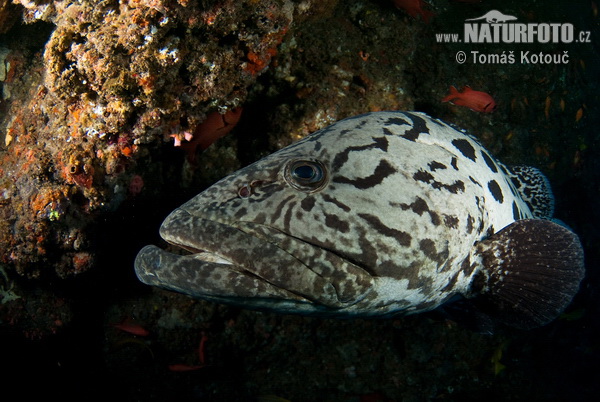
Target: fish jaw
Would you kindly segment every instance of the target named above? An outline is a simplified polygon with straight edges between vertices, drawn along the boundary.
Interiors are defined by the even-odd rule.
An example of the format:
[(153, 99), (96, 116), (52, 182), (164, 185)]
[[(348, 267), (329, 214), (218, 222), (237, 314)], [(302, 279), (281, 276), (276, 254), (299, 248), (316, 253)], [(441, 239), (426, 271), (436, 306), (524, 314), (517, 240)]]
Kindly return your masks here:
[[(244, 273), (241, 267), (234, 266), (227, 262), (219, 262), (220, 258), (211, 257), (211, 253), (200, 253), (189, 255), (179, 255), (167, 252), (155, 246), (150, 245), (143, 248), (138, 254), (135, 261), (135, 268), (138, 278), (145, 284), (159, 287), (191, 296), (219, 302), (226, 302), (230, 299), (253, 298), (259, 294), (266, 299), (289, 299), (306, 303), (309, 301), (294, 294), (278, 288), (260, 279)], [(226, 282), (230, 286), (223, 286)]]
[(369, 280), (363, 280), (364, 286), (349, 293), (340, 284), (340, 275), (326, 277), (314, 271), (291, 254), (276, 244), (276, 240), (269, 241), (252, 233), (248, 233), (231, 225), (195, 216), (183, 209), (176, 209), (164, 221), (160, 230), (161, 238), (193, 253), (189, 255), (172, 254), (155, 246), (146, 246), (139, 252), (135, 262), (135, 270), (138, 277), (143, 283), (186, 294), (193, 297), (252, 308), (312, 314), (344, 315), (343, 311), (361, 301), (371, 289)]

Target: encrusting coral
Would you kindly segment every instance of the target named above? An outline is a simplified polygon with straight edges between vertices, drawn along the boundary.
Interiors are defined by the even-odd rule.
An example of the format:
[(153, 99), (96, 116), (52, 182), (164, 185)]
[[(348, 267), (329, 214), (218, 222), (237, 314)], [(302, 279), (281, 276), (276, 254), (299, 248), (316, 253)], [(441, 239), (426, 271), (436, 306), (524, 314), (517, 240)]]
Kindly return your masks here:
[[(212, 113), (228, 113), (244, 103), (249, 85), (266, 69), (293, 20), (295, 8), (291, 1), (211, 1), (165, 0), (41, 1), (18, 0), (25, 23), (42, 21), (55, 25), (42, 53), (27, 54), (20, 65), (13, 64), (2, 84), (14, 97), (4, 105), (6, 116), (0, 124), (6, 149), (0, 156), (2, 208), (0, 230), (0, 261), (15, 266), (19, 274), (34, 277), (51, 267), (60, 277), (67, 277), (84, 271), (93, 265), (91, 257), (81, 264), (81, 252), (93, 254), (89, 228), (103, 212), (115, 209), (126, 196), (136, 196), (136, 192), (125, 193), (133, 176), (142, 179), (144, 173), (136, 170), (139, 159), (149, 156), (149, 149), (187, 133), (194, 133)], [(16, 50), (5, 57), (14, 57)]]

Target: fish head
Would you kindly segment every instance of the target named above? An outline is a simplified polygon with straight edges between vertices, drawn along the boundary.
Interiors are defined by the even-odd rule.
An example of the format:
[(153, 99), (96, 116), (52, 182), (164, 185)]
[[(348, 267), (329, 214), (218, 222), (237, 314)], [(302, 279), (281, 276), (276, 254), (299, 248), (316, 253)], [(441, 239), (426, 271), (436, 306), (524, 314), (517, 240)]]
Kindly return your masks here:
[(390, 186), (376, 186), (397, 170), (382, 158), (388, 143), (363, 132), (350, 131), (338, 126), (333, 130), (323, 130), (234, 173), (213, 185), (172, 212), (161, 225), (160, 234), (166, 241), (192, 253), (185, 255), (173, 254), (154, 246), (148, 246), (139, 253), (135, 265), (138, 277), (145, 283), (180, 292), (194, 297), (252, 308), (324, 315), (344, 315), (345, 311), (359, 311), (358, 305), (366, 305), (377, 298), (374, 285), (376, 251), (367, 229), (353, 221), (356, 213), (368, 214), (378, 203), (371, 198), (389, 199)]

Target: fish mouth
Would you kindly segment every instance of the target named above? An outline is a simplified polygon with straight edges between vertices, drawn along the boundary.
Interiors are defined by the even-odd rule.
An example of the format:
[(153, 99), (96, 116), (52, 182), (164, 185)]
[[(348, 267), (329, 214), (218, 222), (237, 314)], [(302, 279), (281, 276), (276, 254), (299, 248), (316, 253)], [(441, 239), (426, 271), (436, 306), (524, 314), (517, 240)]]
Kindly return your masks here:
[(273, 241), (257, 235), (250, 230), (196, 216), (179, 207), (165, 219), (160, 229), (160, 236), (170, 243), (189, 251), (190, 255), (181, 255), (168, 252), (152, 245), (144, 247), (138, 254), (135, 261), (135, 270), (138, 277), (143, 283), (186, 294), (198, 298), (257, 308), (272, 308), (272, 303), (279, 303), (278, 309), (302, 310), (301, 305), (316, 304), (325, 309), (340, 309), (355, 303), (364, 296), (350, 298), (340, 293), (340, 287), (333, 278), (320, 275)]

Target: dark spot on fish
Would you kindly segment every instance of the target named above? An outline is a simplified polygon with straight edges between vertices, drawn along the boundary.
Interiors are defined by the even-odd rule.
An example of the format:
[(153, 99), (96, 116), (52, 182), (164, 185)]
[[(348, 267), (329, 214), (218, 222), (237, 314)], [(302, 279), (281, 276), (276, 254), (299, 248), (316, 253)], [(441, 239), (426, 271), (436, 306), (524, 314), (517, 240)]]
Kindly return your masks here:
[(490, 156), (484, 151), (482, 149), (481, 153), (485, 162), (490, 169), (495, 173), (499, 172), (494, 162)]
[(384, 125), (388, 126), (391, 125), (408, 125), (409, 123), (401, 118), (397, 117), (392, 117), (394, 118), (390, 118), (385, 121)]
[(395, 277), (401, 278), (401, 274), (403, 271), (396, 264), (391, 261), (385, 261), (377, 266), (377, 275), (383, 277), (397, 278)]
[(459, 192), (464, 192), (465, 189), (464, 182), (457, 180), (451, 185), (446, 185), (442, 184), (441, 186), (450, 192), (454, 194), (456, 194)]
[(435, 226), (439, 226), (441, 223), (440, 217), (439, 216), (436, 212), (432, 211), (428, 211), (430, 216), (431, 221)]
[(519, 209), (515, 201), (514, 200), (512, 204), (513, 218), (515, 220), (519, 220), (521, 217)]
[(430, 239), (422, 239), (419, 243), (419, 247), (422, 252), (428, 257), (432, 259), (434, 259), (437, 254), (437, 249), (436, 251), (435, 243)]
[(413, 180), (424, 182), (430, 184), (435, 189), (444, 189), (456, 195), (459, 192), (464, 192), (465, 188), (464, 186), (464, 182), (458, 180), (451, 184), (450, 185), (442, 183), (438, 181), (434, 180), (434, 176), (427, 172), (421, 169), (413, 175)]
[(454, 169), (458, 171), (459, 170), (457, 166), (457, 159), (456, 157), (452, 157), (451, 161), (451, 165)]
[(327, 214), (325, 214), (325, 224), (329, 227), (338, 230), (343, 233), (347, 233), (349, 230), (349, 224), (335, 215)]
[[(239, 198), (232, 200), (230, 206), (231, 204), (231, 208), (238, 208), (241, 204), (242, 206), (242, 200)], [(210, 206), (212, 208), (220, 208), (218, 207), (222, 204), (218, 203), (211, 203)], [(246, 201), (250, 201), (249, 199), (245, 199)]]
[(342, 152), (338, 153), (333, 160), (332, 165), (332, 170), (339, 170), (348, 160), (348, 156), (350, 152), (357, 151), (361, 151), (375, 148), (380, 149), (387, 151), (388, 143), (386, 137), (373, 137), (374, 143), (369, 144), (360, 146), (348, 147)]
[(257, 214), (254, 220), (254, 222), (260, 224), (264, 224), (266, 221), (266, 214), (263, 212), (261, 212)]
[(397, 172), (397, 171), (386, 159), (382, 159), (379, 164), (376, 168), (372, 175), (365, 177), (360, 178), (352, 179), (342, 176), (335, 176), (332, 180), (333, 182), (350, 184), (354, 186), (359, 189), (366, 189), (374, 187), (382, 183), (385, 178)]
[(419, 247), (425, 256), (436, 262), (440, 264), (448, 258), (449, 252), (448, 248), (446, 246), (439, 254), (436, 248), (435, 242), (430, 239), (422, 239), (419, 243)]
[(387, 226), (376, 216), (369, 214), (361, 213), (357, 215), (364, 220), (374, 229), (380, 234), (389, 237), (394, 238), (401, 245), (405, 247), (409, 247), (411, 243), (412, 237), (407, 233)]
[(474, 161), (476, 160), (475, 150), (474, 148), (468, 140), (464, 139), (456, 139), (452, 141), (452, 145), (456, 148), (466, 157)]
[(439, 273), (441, 273), (449, 271), (453, 268), (453, 264), (454, 260), (452, 259), (446, 259), (443, 264), (438, 270)]
[(471, 256), (467, 256), (466, 258), (461, 264), (460, 270), (463, 272), (465, 277), (469, 277), (472, 273), (475, 267), (475, 264), (471, 264), (470, 257)]
[(371, 241), (368, 240), (366, 236), (366, 231), (363, 229), (359, 229), (358, 238), (358, 242), (361, 253), (352, 257), (348, 256), (344, 257), (352, 263), (366, 270), (371, 276), (379, 276), (379, 267), (377, 266), (378, 250), (374, 246)]
[(323, 194), (322, 196), (324, 201), (327, 202), (331, 203), (335, 205), (346, 212), (350, 212), (351, 208), (345, 204), (338, 200), (332, 197), (327, 194)]
[(432, 224), (438, 226), (441, 222), (439, 216), (436, 212), (429, 210), (428, 205), (425, 200), (417, 196), (415, 200), (412, 204), (390, 202), (391, 207), (399, 207), (405, 211), (409, 209), (421, 217), (424, 212), (428, 212), (430, 216)]
[(471, 234), (474, 228), (474, 218), (469, 214), (468, 213), (467, 220), (467, 225), (466, 229), (468, 234)]
[(429, 169), (433, 172), (438, 169), (447, 169), (447, 166), (437, 161), (433, 161), (428, 164)]
[(511, 177), (511, 181), (517, 190), (518, 189), (520, 188), (522, 184), (520, 180), (516, 177)]
[(296, 201), (293, 201), (288, 204), (288, 208), (284, 216), (284, 227), (285, 231), (289, 233), (292, 214), (295, 209), (295, 207), (297, 203)]
[(470, 181), (476, 185), (480, 187), (482, 187), (480, 183), (471, 176), (469, 176)]
[(276, 222), (279, 218), (280, 217), (284, 207), (286, 206), (289, 201), (295, 197), (294, 195), (290, 195), (279, 203), (276, 208), (273, 212), (271, 216), (271, 222)]
[(428, 183), (434, 179), (433, 175), (430, 173), (423, 170), (420, 170), (414, 174), (413, 177), (414, 180), (423, 182)]
[(388, 150), (389, 143), (387, 138), (385, 137), (372, 137), (372, 138), (375, 142), (375, 143), (374, 147), (380, 149), (385, 152), (389, 151)]
[(245, 207), (241, 207), (243, 208), (240, 208), (236, 211), (234, 216), (238, 219), (246, 215), (247, 213), (247, 208)]
[(311, 196), (307, 196), (301, 201), (300, 205), (302, 209), (308, 212), (310, 212), (315, 205), (315, 198)]
[[(367, 113), (354, 116), (349, 117), (343, 120), (347, 122), (349, 121), (360, 120), (354, 127), (354, 129), (359, 129), (363, 127), (368, 123), (368, 114)], [(328, 129), (333, 127), (335, 130), (335, 125), (327, 126), (324, 130)]]
[(444, 224), (449, 228), (456, 229), (458, 226), (459, 221), (458, 217), (444, 214)]
[(411, 119), (413, 124), (413, 127), (405, 132), (401, 137), (411, 141), (415, 141), (421, 134), (429, 134), (429, 128), (428, 128), (425, 120), (418, 116), (410, 113), (405, 113), (405, 115)]
[(419, 197), (416, 197), (415, 201), (414, 202), (410, 204), (400, 203), (399, 206), (404, 210), (406, 210), (411, 209), (412, 211), (420, 216), (425, 212), (429, 210), (428, 206), (426, 202), (426, 201)]
[[(407, 289), (419, 289), (421, 293), (428, 294), (432, 289), (432, 279), (428, 276), (420, 276), (419, 274), (421, 271), (422, 262), (414, 261), (407, 266), (402, 267), (402, 271), (404, 274), (402, 279), (408, 279)], [(423, 303), (422, 305), (427, 303)]]
[(495, 200), (502, 204), (503, 201), (503, 194), (500, 187), (496, 181), (492, 180), (488, 182), (488, 188)]
[[(480, 233), (484, 232), (483, 231), (484, 224), (484, 220), (482, 219), (480, 219), (478, 229), (477, 227), (477, 232)], [(485, 199), (484, 200), (485, 202)]]

